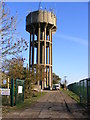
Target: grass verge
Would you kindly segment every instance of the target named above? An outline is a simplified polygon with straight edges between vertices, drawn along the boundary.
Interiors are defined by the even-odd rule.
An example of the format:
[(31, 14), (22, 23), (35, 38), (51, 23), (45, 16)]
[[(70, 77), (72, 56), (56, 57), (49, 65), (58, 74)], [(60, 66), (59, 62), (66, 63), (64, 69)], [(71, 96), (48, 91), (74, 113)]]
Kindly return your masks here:
[(73, 99), (78, 103), (80, 104), (80, 97), (74, 93), (68, 90), (62, 90), (66, 93)]
[(3, 115), (13, 110), (14, 111), (22, 110), (30, 107), (31, 104), (35, 103), (38, 99), (46, 94), (46, 92), (36, 92), (35, 95), (27, 99), (24, 99), (24, 102), (19, 104), (20, 105), (17, 105), (13, 107), (10, 106), (6, 107), (4, 106), (2, 109), (2, 111)]

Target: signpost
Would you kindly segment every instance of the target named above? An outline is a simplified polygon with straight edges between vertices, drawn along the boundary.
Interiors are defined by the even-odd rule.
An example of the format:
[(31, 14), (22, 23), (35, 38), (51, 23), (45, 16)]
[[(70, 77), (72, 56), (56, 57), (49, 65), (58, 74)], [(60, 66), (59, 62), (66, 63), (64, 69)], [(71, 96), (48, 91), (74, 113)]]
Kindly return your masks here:
[(9, 96), (10, 94), (10, 89), (0, 88), (0, 93), (1, 95), (5, 95)]
[(13, 108), (14, 104), (14, 79), (11, 79), (11, 105)]
[(22, 86), (18, 86), (18, 93), (22, 93)]

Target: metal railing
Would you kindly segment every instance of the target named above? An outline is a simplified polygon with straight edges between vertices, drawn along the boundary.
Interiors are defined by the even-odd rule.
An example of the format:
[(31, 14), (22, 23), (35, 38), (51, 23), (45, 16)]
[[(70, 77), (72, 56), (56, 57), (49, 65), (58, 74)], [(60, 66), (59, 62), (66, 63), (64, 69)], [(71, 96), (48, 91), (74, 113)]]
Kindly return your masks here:
[(80, 103), (86, 105), (86, 106), (90, 106), (90, 78), (88, 78), (86, 79), (81, 80), (78, 82), (76, 82), (68, 85), (68, 89), (76, 94), (80, 97)]

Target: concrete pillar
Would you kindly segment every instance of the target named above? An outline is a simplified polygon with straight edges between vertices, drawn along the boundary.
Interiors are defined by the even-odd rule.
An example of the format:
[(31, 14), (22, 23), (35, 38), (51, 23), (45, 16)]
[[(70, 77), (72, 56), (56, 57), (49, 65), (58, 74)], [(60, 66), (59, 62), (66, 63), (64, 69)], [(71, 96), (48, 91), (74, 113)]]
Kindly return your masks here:
[(47, 78), (46, 76), (47, 80), (47, 85), (48, 87), (48, 66), (47, 68), (47, 72), (46, 70), (47, 74), (46, 72)]
[[(48, 47), (46, 48), (47, 50), (47, 65), (48, 63)], [(48, 40), (48, 35), (47, 37), (47, 42)]]
[[(48, 68), (47, 66), (47, 71), (46, 75), (47, 81), (47, 87), (48, 85)], [(47, 48), (47, 65), (48, 63), (48, 46)]]
[(47, 48), (47, 65), (48, 63), (48, 46)]
[(51, 28), (49, 31), (49, 42), (50, 40), (49, 47), (49, 65), (50, 63), (49, 70), (49, 85), (51, 89)]
[[(44, 64), (44, 46), (42, 45), (42, 64)], [(44, 89), (44, 79), (43, 79), (43, 72), (45, 71), (42, 69), (42, 89)], [(42, 40), (44, 40), (44, 32), (42, 32)], [(42, 67), (43, 68), (43, 67)]]
[(49, 42), (50, 40), (49, 45), (49, 63), (51, 66), (51, 28), (49, 31)]
[(45, 61), (44, 59), (44, 64), (46, 64), (46, 28), (45, 26), (44, 33), (44, 51), (45, 59), (44, 57)]
[(51, 66), (52, 64), (52, 30), (51, 32)]
[[(44, 32), (44, 58), (45, 70), (44, 70), (46, 73), (46, 27), (45, 25)], [(46, 89), (46, 76), (44, 79), (44, 86)]]
[(32, 65), (34, 65), (34, 30), (33, 32), (33, 37), (32, 48)]
[(42, 74), (41, 73), (42, 78), (41, 76), (42, 84), (42, 89), (44, 89), (44, 79), (43, 75), (44, 71), (43, 66), (41, 66), (41, 70)]
[[(39, 24), (38, 31), (38, 47), (37, 51), (38, 55), (37, 54), (38, 59), (37, 57), (38, 62), (37, 60), (39, 66), (40, 62), (40, 26)], [(38, 86), (39, 84), (39, 79), (38, 81)], [(37, 69), (38, 69), (38, 68), (37, 67)], [(39, 74), (39, 71), (38, 72)]]
[[(51, 68), (51, 88), (52, 86), (53, 81), (52, 80), (53, 80), (52, 71), (52, 66)], [(52, 42), (51, 44), (51, 66), (52, 64)], [(51, 43), (52, 41), (52, 30), (51, 32)]]
[(51, 78), (51, 66), (49, 66), (49, 83), (50, 89), (52, 85)]
[[(47, 83), (47, 87), (49, 85), (48, 76), (48, 66), (47, 69), (46, 73)], [(48, 46), (47, 48), (47, 65), (48, 63)], [(47, 37), (47, 42), (48, 40), (48, 35)]]
[(52, 64), (52, 43), (51, 45), (51, 66)]
[(52, 87), (53, 80), (52, 82), (53, 79), (52, 72), (52, 66), (51, 69), (51, 89)]
[[(34, 75), (34, 29), (33, 31), (33, 35), (32, 48), (32, 75)], [(34, 78), (33, 79), (34, 81)]]
[[(45, 55), (44, 54), (44, 46), (42, 44), (42, 64), (44, 64)], [(44, 32), (42, 32), (42, 40), (44, 40)]]
[(51, 32), (51, 43), (52, 41), (52, 30)]
[(42, 33), (42, 40), (44, 40), (44, 30)]
[(38, 64), (40, 64), (40, 25), (38, 28)]
[(40, 42), (40, 64), (42, 64), (42, 46)]

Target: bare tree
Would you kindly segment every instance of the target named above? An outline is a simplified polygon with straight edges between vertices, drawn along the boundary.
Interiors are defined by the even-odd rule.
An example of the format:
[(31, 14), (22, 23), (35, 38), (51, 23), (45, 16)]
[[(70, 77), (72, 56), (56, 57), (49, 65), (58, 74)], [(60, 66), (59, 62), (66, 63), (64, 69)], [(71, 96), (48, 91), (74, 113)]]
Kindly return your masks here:
[[(10, 16), (10, 14), (9, 10), (4, 7), (6, 6), (5, 3), (0, 2), (0, 39), (1, 37), (0, 43), (1, 47), (0, 45), (0, 59), (2, 59), (4, 63), (7, 61), (8, 61), (12, 58), (17, 58), (20, 53), (24, 50), (27, 50), (28, 44), (26, 40), (22, 38), (17, 37), (20, 35), (16, 32), (17, 30), (16, 31), (17, 16), (17, 11), (15, 16)], [(2, 67), (4, 67), (3, 65)]]

